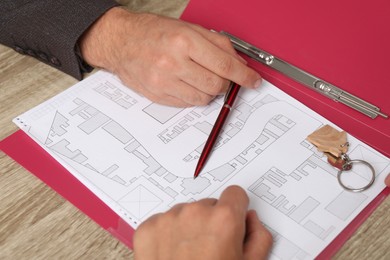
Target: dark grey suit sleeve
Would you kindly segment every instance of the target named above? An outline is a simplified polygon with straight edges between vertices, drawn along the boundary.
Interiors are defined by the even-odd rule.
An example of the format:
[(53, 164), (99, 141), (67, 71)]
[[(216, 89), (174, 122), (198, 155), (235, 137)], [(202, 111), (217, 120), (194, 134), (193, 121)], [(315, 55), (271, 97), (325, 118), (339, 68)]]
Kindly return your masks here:
[(82, 79), (82, 74), (90, 68), (80, 57), (77, 42), (81, 35), (87, 30), (90, 25), (109, 9), (118, 5), (114, 0), (0, 0), (0, 43), (10, 47), (22, 54), (30, 55), (78, 79)]

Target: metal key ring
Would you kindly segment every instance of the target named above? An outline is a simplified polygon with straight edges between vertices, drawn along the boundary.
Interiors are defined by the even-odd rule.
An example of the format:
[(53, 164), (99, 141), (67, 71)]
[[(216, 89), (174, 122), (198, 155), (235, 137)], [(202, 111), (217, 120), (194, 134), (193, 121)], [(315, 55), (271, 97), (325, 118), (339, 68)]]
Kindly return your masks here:
[(356, 192), (361, 192), (368, 189), (374, 183), (375, 179), (375, 171), (372, 165), (369, 163), (363, 160), (359, 160), (357, 159), (355, 160), (349, 160), (346, 164), (346, 166), (352, 165), (354, 163), (360, 163), (364, 164), (370, 168), (372, 175), (370, 182), (367, 185), (360, 188), (352, 188), (348, 187), (342, 183), (341, 178), (342, 173), (346, 171), (343, 165), (343, 169), (338, 171), (337, 178), (338, 181), (341, 186), (345, 189), (349, 191)]

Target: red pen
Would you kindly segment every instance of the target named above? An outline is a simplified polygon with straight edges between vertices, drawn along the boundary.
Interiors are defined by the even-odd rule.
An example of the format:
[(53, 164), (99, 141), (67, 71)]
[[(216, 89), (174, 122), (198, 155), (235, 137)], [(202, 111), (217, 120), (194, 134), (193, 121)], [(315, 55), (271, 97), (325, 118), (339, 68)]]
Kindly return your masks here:
[(198, 176), (206, 162), (217, 139), (227, 117), (232, 108), (233, 104), (240, 89), (240, 85), (233, 82), (231, 82), (229, 89), (225, 97), (224, 104), (218, 116), (210, 134), (206, 142), (199, 159), (194, 175), (194, 180)]

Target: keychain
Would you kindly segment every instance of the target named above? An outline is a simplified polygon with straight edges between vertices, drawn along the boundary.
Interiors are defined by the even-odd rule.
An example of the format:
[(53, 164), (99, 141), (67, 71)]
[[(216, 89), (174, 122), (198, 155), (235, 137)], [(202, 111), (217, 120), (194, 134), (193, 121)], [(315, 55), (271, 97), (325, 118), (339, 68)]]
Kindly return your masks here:
[[(375, 179), (375, 171), (372, 165), (364, 160), (354, 159), (355, 160), (350, 159), (347, 153), (349, 147), (349, 143), (347, 140), (347, 135), (345, 131), (338, 132), (335, 128), (328, 125), (326, 125), (311, 133), (307, 138), (307, 140), (317, 147), (319, 151), (323, 152), (327, 157), (328, 163), (339, 170), (337, 174), (337, 179), (340, 185), (345, 189), (349, 191), (355, 192), (359, 192), (363, 191), (367, 189), (374, 183)], [(341, 177), (342, 174), (352, 169), (354, 163), (363, 164), (368, 167), (371, 171), (372, 175), (370, 182), (366, 185), (362, 187), (358, 188), (352, 188), (347, 186), (342, 182)]]

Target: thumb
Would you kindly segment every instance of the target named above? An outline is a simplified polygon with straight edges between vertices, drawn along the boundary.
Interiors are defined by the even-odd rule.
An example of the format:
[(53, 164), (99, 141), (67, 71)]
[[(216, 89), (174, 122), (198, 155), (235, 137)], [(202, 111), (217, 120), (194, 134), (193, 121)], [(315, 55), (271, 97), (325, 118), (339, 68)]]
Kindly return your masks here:
[(389, 188), (390, 186), (390, 174), (386, 177), (385, 182), (385, 183)]
[(246, 234), (244, 244), (244, 260), (251, 260), (266, 259), (272, 247), (273, 240), (270, 232), (263, 226), (258, 217), (256, 211), (252, 210), (247, 212), (246, 225)]

